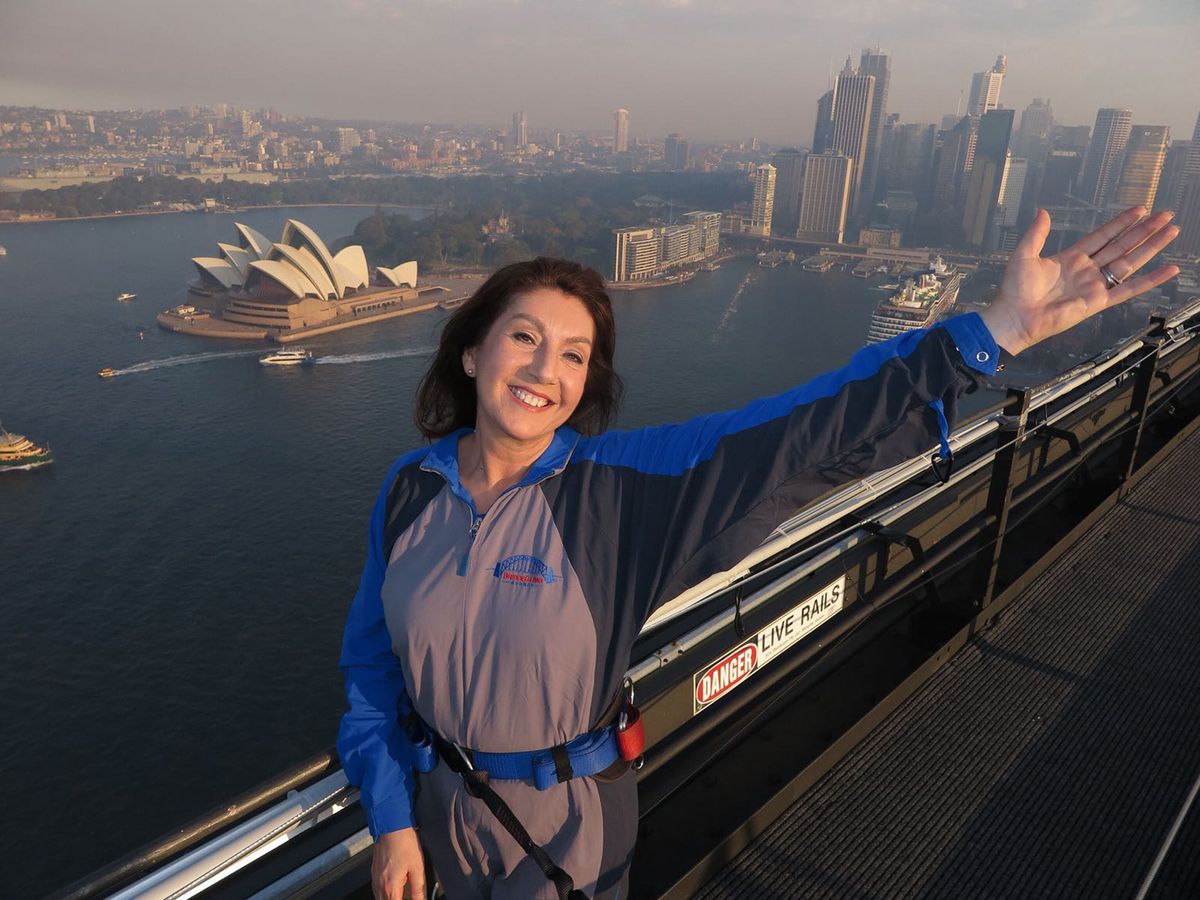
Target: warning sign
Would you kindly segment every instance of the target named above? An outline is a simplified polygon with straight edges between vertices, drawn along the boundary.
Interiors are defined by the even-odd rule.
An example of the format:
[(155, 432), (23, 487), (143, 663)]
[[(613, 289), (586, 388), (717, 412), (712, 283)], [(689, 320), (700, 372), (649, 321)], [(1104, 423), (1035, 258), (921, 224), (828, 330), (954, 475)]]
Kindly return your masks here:
[(787, 612), (741, 644), (693, 676), (694, 688), (694, 715), (728, 693), (806, 635), (841, 611), (843, 603), (845, 580), (843, 576)]

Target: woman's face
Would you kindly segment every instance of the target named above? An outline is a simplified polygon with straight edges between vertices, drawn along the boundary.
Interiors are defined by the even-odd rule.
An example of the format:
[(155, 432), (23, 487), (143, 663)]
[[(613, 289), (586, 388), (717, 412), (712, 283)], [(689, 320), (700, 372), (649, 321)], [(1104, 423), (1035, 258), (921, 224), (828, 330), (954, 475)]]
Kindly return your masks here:
[(484, 435), (540, 446), (547, 443), (555, 430), (569, 420), (582, 397), (595, 336), (594, 321), (582, 301), (556, 288), (540, 288), (513, 298), (479, 345), (463, 353), (464, 368), (475, 373), (477, 400), (476, 430)]

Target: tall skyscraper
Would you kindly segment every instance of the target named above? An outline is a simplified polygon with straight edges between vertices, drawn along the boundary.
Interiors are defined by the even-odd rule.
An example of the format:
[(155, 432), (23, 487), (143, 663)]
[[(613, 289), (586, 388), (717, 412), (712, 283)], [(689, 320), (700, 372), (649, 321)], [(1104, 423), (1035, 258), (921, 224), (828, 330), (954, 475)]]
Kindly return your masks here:
[(1118, 170), (1130, 132), (1132, 120), (1132, 110), (1125, 108), (1103, 108), (1098, 111), (1077, 196), (1085, 202), (1098, 207), (1106, 205), (1117, 180)]
[(803, 182), (803, 172), (807, 152), (794, 148), (786, 148), (774, 154), (771, 162), (777, 170), (773, 216), (773, 229), (780, 234), (793, 234), (798, 225), (799, 206)]
[(628, 151), (629, 129), (629, 111), (623, 108), (615, 110), (614, 117), (614, 126), (613, 149), (613, 153), (623, 153)]
[(689, 142), (681, 135), (677, 133), (672, 133), (665, 139), (665, 162), (668, 168), (673, 171), (683, 171), (687, 169), (689, 164), (690, 150)]
[(1007, 161), (1014, 114), (1012, 109), (999, 109), (986, 112), (980, 121), (974, 162), (967, 189), (963, 228), (965, 240), (971, 247), (993, 249), (996, 245), (995, 215), (1005, 166)]
[(829, 90), (819, 98), (817, 103), (816, 120), (812, 145), (812, 153), (818, 154), (830, 149), (832, 141), (833, 119), (834, 91)]
[(1183, 201), (1183, 192), (1189, 182), (1200, 181), (1200, 115), (1198, 113), (1186, 159), (1183, 165), (1183, 171), (1177, 188), (1171, 200), (1172, 208), (1179, 209)]
[(887, 159), (880, 169), (886, 172), (885, 184), (888, 191), (907, 191), (920, 198), (927, 194), (929, 174), (934, 152), (936, 131), (933, 125), (919, 123), (903, 123), (893, 129)]
[(510, 136), (510, 149), (520, 149), (526, 147), (528, 142), (527, 120), (524, 111), (513, 112)]
[(939, 146), (935, 146), (933, 169), (932, 207), (940, 216), (953, 217), (961, 210), (967, 154), (974, 131), (974, 120), (964, 115), (952, 129), (938, 132)]
[(890, 77), (890, 58), (887, 52), (877, 48), (863, 48), (858, 74), (871, 76), (875, 79), (870, 112), (868, 118), (868, 133), (861, 188), (865, 206), (869, 206), (879, 194), (880, 172), (885, 161), (882, 155), (882, 144), (887, 113), (886, 109)]
[(1050, 131), (1053, 125), (1053, 112), (1049, 101), (1036, 98), (1022, 112), (1016, 143), (1018, 151), (1028, 157), (1039, 159), (1045, 152), (1049, 139)]
[(974, 74), (968, 104), (967, 114), (977, 118), (981, 117), (987, 112), (998, 108), (1002, 82), (1007, 70), (1007, 56), (999, 55), (992, 69)]
[(1121, 173), (1110, 206), (1120, 209), (1143, 205), (1147, 210), (1152, 208), (1155, 200), (1170, 139), (1169, 126), (1133, 125), (1127, 142)]
[(1070, 196), (1075, 195), (1075, 183), (1081, 170), (1083, 159), (1081, 152), (1075, 149), (1051, 150), (1045, 161), (1037, 194), (1036, 202), (1041, 207), (1067, 206), (1070, 202)]
[(771, 164), (763, 164), (756, 167), (754, 182), (754, 194), (751, 215), (750, 233), (761, 236), (769, 236), (771, 232), (777, 171)]
[(843, 241), (849, 203), (852, 160), (847, 156), (828, 151), (821, 154), (810, 154), (805, 163), (804, 188), (801, 200), (797, 238), (804, 240), (839, 243)]
[(838, 76), (834, 89), (832, 138), (830, 148), (835, 151), (852, 159), (850, 211), (852, 216), (858, 214), (862, 203), (862, 186), (863, 167), (869, 135), (869, 125), (874, 95), (875, 77), (858, 73), (852, 67), (849, 57), (843, 70)]
[(1180, 228), (1180, 235), (1171, 247), (1172, 252), (1200, 257), (1200, 177), (1189, 179), (1185, 184), (1174, 224)]

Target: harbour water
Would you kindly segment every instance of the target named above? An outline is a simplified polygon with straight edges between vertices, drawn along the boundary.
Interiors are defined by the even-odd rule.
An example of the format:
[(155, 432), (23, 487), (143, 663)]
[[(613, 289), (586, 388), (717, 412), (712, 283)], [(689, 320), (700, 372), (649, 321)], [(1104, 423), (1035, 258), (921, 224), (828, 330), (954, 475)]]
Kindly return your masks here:
[[(333, 742), (343, 702), (336, 663), (343, 620), (357, 582), (370, 506), (391, 459), (418, 443), (410, 402), (446, 313), (425, 313), (311, 340), (316, 367), (269, 370), (254, 364), (259, 348), (185, 337), (154, 327), (154, 313), (182, 301), (192, 255), (206, 255), (233, 233), (234, 216), (183, 214), (0, 227), (9, 255), (0, 261), (0, 422), (54, 449), (57, 462), (43, 471), (0, 475), (0, 679), (0, 774), (6, 814), (0, 846), (0, 884), (6, 897), (42, 894), (145, 842)], [(844, 362), (862, 343), (879, 293), (844, 273), (813, 274), (789, 265), (766, 270), (743, 258), (681, 286), (613, 295), (619, 332), (617, 363), (628, 386), (621, 427), (678, 420), (784, 389)], [(348, 233), (369, 209), (250, 210), (235, 217), (273, 237), (290, 215), (300, 217), (330, 241)], [(122, 290), (139, 294), (131, 304), (114, 301)], [(100, 367), (113, 367), (118, 377), (97, 379)]]

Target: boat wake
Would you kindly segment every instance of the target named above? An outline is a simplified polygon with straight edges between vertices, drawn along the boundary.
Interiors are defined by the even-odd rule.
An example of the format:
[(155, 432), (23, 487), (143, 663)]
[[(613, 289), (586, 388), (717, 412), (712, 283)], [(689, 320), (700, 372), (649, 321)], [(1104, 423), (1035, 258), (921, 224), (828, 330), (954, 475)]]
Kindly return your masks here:
[(0, 469), (0, 475), (6, 472), (21, 471), (31, 471), (41, 468), (50, 464), (49, 460), (40, 462), (23, 465), (6, 466)]
[(712, 336), (712, 342), (715, 343), (719, 341), (728, 324), (738, 310), (738, 303), (745, 290), (754, 279), (756, 272), (752, 268), (743, 278), (736, 289), (717, 327)]
[(316, 365), (339, 365), (409, 357), (426, 356), (435, 352), (436, 348), (432, 347), (419, 347), (393, 351), (384, 351), (368, 353), (333, 355), (319, 357), (314, 360)]
[(162, 369), (208, 362), (227, 358), (262, 355), (262, 348), (251, 350), (229, 351), (216, 351), (204, 353), (183, 355), (138, 363), (122, 368), (113, 368), (112, 377), (144, 373)]

